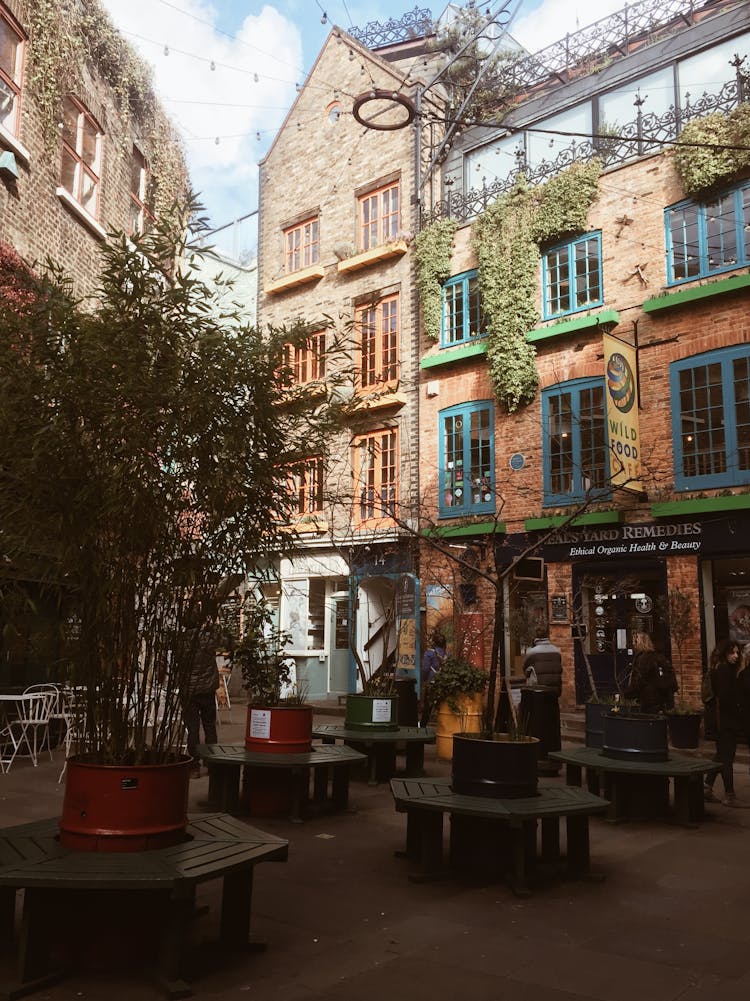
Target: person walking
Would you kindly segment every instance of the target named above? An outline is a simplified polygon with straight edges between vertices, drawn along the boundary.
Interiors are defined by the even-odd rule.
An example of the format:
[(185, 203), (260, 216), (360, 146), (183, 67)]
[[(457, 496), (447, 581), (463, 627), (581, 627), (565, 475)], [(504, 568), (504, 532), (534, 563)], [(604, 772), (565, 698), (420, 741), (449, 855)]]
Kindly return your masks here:
[(666, 658), (656, 651), (651, 637), (646, 632), (635, 632), (633, 647), (635, 656), (629, 684), (624, 693), (625, 697), (637, 700), (642, 712), (652, 714), (662, 712), (674, 706), (674, 695), (678, 687), (673, 669)]
[(554, 690), (558, 697), (562, 694), (562, 658), (560, 649), (547, 636), (536, 638), (533, 646), (527, 649), (523, 665), (528, 684), (547, 687)]
[(717, 658), (714, 673), (714, 685), (717, 703), (717, 755), (722, 767), (721, 774), (724, 787), (724, 804), (731, 807), (742, 806), (735, 795), (733, 769), (738, 738), (747, 734), (746, 696), (742, 693), (746, 690), (747, 678), (741, 678), (741, 651), (738, 643), (731, 640), (724, 640), (717, 648)]
[(437, 629), (432, 633), (431, 644), (423, 655), (421, 680), (422, 686), (422, 711), (419, 726), (424, 727), (428, 726), (432, 710), (430, 694), (430, 684), (439, 671), (441, 666), (447, 655), (447, 642), (444, 634)]
[(183, 718), (187, 732), (187, 752), (193, 759), (192, 777), (200, 777), (200, 763), (196, 754), (202, 724), (205, 744), (214, 744), (218, 743), (217, 726), (216, 693), (221, 682), (216, 659), (216, 653), (219, 637), (213, 615), (207, 615), (201, 626), (187, 630), (185, 641), (193, 659), (193, 666), (183, 696)]

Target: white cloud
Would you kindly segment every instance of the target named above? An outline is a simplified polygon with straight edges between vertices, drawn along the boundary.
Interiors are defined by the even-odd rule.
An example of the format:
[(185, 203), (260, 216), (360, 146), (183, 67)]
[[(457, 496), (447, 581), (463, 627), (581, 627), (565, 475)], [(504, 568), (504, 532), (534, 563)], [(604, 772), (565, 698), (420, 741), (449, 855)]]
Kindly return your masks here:
[(178, 0), (181, 11), (154, 0), (101, 0), (120, 30), (154, 69), (156, 87), (163, 104), (184, 139), (194, 187), (201, 194), (214, 224), (219, 225), (256, 208), (257, 162), (295, 97), (295, 84), (303, 71), (302, 44), (299, 29), (268, 4), (257, 13), (248, 15), (233, 38), (216, 29), (216, 9), (201, 0)]
[(512, 36), (526, 48), (533, 53), (563, 38), (567, 33), (571, 34), (625, 7), (625, 0), (543, 0), (526, 14), (523, 6), (510, 29)]

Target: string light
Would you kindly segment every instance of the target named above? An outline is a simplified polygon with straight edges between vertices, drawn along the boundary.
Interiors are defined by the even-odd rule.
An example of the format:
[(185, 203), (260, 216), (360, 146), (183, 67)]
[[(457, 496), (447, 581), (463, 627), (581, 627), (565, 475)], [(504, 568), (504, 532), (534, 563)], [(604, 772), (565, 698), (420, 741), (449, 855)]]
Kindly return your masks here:
[(164, 49), (164, 55), (167, 56), (169, 55), (169, 49), (168, 45), (165, 44)]

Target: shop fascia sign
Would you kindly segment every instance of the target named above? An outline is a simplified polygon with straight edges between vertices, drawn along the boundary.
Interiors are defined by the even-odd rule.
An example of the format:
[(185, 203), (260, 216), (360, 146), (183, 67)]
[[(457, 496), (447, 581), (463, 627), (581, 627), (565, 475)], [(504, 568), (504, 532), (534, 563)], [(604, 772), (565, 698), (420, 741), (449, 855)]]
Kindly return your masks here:
[(573, 530), (567, 529), (556, 532), (544, 547), (544, 555), (547, 560), (561, 561), (566, 559), (653, 556), (660, 557), (679, 554), (698, 554), (703, 546), (703, 526), (701, 522), (663, 523), (653, 523), (620, 525), (604, 528), (584, 528)]

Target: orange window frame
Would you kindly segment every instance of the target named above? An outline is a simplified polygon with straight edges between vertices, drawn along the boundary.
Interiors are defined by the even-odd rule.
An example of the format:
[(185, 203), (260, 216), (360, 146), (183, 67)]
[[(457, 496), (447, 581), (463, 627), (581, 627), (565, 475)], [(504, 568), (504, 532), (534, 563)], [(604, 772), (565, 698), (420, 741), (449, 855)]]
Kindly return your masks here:
[(284, 362), (287, 368), (291, 369), (291, 377), (290, 384), (299, 386), (324, 379), (326, 372), (326, 334), (324, 330), (311, 335), (304, 343), (295, 345), (289, 344), (285, 345), (284, 354)]
[(397, 181), (364, 194), (358, 197), (358, 219), (360, 250), (366, 251), (395, 238), (400, 230), (400, 183)]
[(0, 28), (3, 32), (5, 45), (0, 46), (0, 102), (0, 122), (10, 135), (17, 137), (20, 129), (22, 88), (25, 51), (25, 36), (9, 15), (0, 8)]
[(70, 95), (66, 97), (63, 118), (62, 185), (82, 207), (94, 218), (99, 218), (102, 145), (102, 131), (94, 118), (78, 100)]
[(316, 215), (294, 226), (284, 229), (283, 233), (284, 243), (284, 269), (286, 273), (292, 273), (314, 265), (319, 261), (319, 219)]
[(298, 516), (322, 514), (323, 508), (323, 499), (325, 467), (323, 459), (319, 457), (313, 457), (291, 467), (289, 473), (289, 486), (294, 498), (292, 506), (292, 514)]
[(358, 387), (360, 391), (367, 392), (379, 389), (395, 389), (398, 383), (399, 371), (399, 295), (395, 294), (380, 300), (374, 304), (360, 307), (355, 310), (355, 325), (359, 339)]
[(382, 429), (356, 437), (353, 443), (353, 465), (355, 481), (354, 520), (359, 527), (385, 527), (395, 525), (398, 483), (398, 429)]

